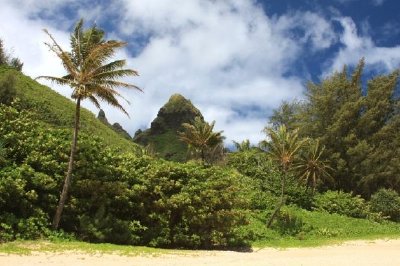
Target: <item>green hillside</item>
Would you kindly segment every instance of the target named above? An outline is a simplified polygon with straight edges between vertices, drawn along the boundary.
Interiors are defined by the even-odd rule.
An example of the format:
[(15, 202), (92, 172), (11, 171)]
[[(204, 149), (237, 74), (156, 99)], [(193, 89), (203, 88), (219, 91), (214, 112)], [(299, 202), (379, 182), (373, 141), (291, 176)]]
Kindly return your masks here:
[[(74, 119), (75, 105), (71, 100), (63, 96), (46, 86), (40, 84), (31, 78), (13, 69), (1, 65), (0, 70), (0, 79), (9, 74), (11, 74), (15, 76), (17, 96), (21, 102), (20, 104), (22, 108), (32, 110), (37, 119), (56, 127), (65, 127), (72, 128)], [(86, 133), (98, 136), (102, 138), (107, 146), (112, 146), (121, 150), (122, 151), (134, 151), (138, 149), (138, 145), (122, 137), (117, 133), (97, 119), (94, 114), (83, 108), (81, 110), (81, 130)]]
[(192, 123), (195, 117), (200, 117), (203, 119), (201, 112), (191, 103), (191, 101), (179, 94), (175, 94), (170, 97), (168, 102), (162, 107), (160, 109), (157, 116), (153, 121), (150, 128), (142, 132), (137, 132), (134, 137), (134, 142), (144, 145), (148, 145), (162, 158), (173, 161), (184, 162), (187, 158), (187, 145), (181, 141), (179, 139), (177, 132), (182, 130), (181, 123)]

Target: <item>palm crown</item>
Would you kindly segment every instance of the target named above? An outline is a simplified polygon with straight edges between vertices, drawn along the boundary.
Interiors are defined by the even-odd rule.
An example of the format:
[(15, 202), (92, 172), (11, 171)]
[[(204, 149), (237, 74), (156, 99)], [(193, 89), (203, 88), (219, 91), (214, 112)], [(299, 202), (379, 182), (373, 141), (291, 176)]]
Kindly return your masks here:
[(45, 44), (56, 54), (61, 60), (63, 66), (68, 73), (63, 77), (41, 76), (37, 78), (44, 78), (62, 85), (69, 85), (73, 90), (71, 97), (80, 100), (88, 99), (98, 108), (100, 108), (99, 99), (105, 101), (113, 106), (118, 108), (128, 115), (126, 111), (118, 101), (116, 96), (124, 98), (115, 88), (120, 87), (130, 88), (142, 90), (134, 85), (116, 80), (129, 75), (138, 76), (137, 71), (130, 69), (122, 69), (126, 64), (126, 60), (107, 61), (115, 54), (116, 49), (124, 47), (127, 43), (114, 40), (104, 40), (104, 31), (94, 26), (84, 31), (83, 28), (83, 20), (79, 20), (73, 32), (70, 37), (71, 52), (64, 51), (51, 34), (46, 30), (44, 30), (53, 42)]

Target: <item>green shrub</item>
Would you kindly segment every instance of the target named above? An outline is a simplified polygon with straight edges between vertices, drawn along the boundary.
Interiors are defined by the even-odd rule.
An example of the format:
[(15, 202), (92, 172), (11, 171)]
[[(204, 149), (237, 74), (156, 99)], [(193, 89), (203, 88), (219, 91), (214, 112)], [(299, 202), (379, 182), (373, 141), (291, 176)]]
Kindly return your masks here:
[(16, 80), (15, 75), (11, 72), (1, 77), (0, 78), (0, 104), (3, 104), (10, 105), (15, 98), (16, 97), (16, 93), (15, 84)]
[(400, 221), (400, 198), (399, 194), (395, 191), (391, 189), (381, 189), (374, 193), (371, 197), (369, 204), (370, 204), (371, 211), (375, 212), (380, 213), (384, 216), (386, 216), (391, 220), (396, 221)]
[(137, 202), (137, 217), (141, 224), (147, 228), (142, 235), (144, 243), (152, 246), (169, 247), (214, 248), (224, 248), (234, 245), (246, 245), (246, 238), (239, 234), (236, 229), (247, 222), (244, 210), (248, 207), (248, 200), (246, 194), (250, 191), (246, 184), (245, 177), (232, 170), (228, 170), (217, 167), (206, 167), (192, 163), (183, 164), (138, 158), (137, 160), (128, 162), (136, 171), (129, 171), (127, 178), (132, 188), (131, 201)]
[(314, 202), (314, 210), (325, 211), (329, 213), (336, 213), (338, 214), (356, 218), (366, 218), (368, 214), (368, 207), (364, 199), (357, 195), (358, 196), (353, 197), (350, 193), (346, 193), (341, 191), (328, 191), (322, 194), (316, 194)]
[(297, 235), (305, 230), (305, 224), (303, 221), (302, 217), (298, 216), (294, 211), (288, 208), (282, 208), (279, 213), (276, 220), (274, 227), (274, 229), (276, 229), (283, 235), (288, 235), (293, 236)]

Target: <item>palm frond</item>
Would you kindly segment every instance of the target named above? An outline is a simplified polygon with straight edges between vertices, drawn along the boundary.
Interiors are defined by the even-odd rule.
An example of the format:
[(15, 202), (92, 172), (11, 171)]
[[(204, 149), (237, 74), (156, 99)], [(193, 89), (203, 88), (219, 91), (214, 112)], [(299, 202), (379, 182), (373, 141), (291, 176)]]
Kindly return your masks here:
[(117, 78), (121, 78), (127, 76), (138, 76), (138, 75), (137, 71), (130, 69), (121, 69), (117, 70), (112, 70), (103, 72), (93, 73), (93, 78), (100, 80), (113, 80)]
[(39, 76), (35, 78), (35, 80), (40, 79), (45, 79), (60, 85), (73, 85), (72, 81), (71, 80), (64, 77), (58, 78), (60, 77), (46, 76)]
[(69, 53), (65, 52), (61, 47), (56, 41), (52, 35), (47, 31), (47, 29), (42, 30), (48, 35), (51, 40), (52, 40), (53, 44), (45, 43), (45, 45), (49, 47), (49, 49), (55, 53), (60, 59), (61, 60), (64, 67), (67, 71), (67, 72), (73, 76), (77, 76), (77, 70)]
[(97, 107), (95, 108), (101, 109), (101, 107), (97, 99), (93, 96), (90, 96), (88, 97), (91, 102)]

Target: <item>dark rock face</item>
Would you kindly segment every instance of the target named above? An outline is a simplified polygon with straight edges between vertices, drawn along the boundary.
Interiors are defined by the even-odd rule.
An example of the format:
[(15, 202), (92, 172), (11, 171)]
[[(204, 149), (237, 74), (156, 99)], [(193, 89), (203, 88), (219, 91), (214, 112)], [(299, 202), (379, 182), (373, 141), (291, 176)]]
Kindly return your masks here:
[(201, 112), (191, 103), (191, 101), (179, 94), (174, 94), (163, 107), (161, 107), (156, 118), (152, 121), (150, 129), (142, 131), (137, 131), (134, 138), (134, 142), (144, 145), (152, 145), (155, 149), (159, 156), (165, 159), (176, 161), (185, 161), (186, 159), (187, 146), (179, 140), (177, 132), (182, 130), (181, 123), (190, 123), (197, 117), (201, 117), (203, 119)]
[(182, 123), (189, 123), (193, 121), (195, 117), (199, 116), (199, 117), (203, 118), (201, 112), (195, 107), (193, 105), (190, 100), (188, 100), (179, 94), (175, 94), (170, 97), (168, 102), (162, 107), (160, 109), (157, 116), (151, 124), (150, 130), (152, 134), (159, 134), (164, 132), (169, 129), (178, 130), (181, 128)]
[(107, 119), (105, 113), (101, 108), (100, 110), (97, 117), (100, 121), (111, 128), (116, 132), (125, 138), (130, 140), (132, 139), (128, 132), (118, 123), (114, 123), (113, 125), (110, 124)]
[(105, 115), (105, 113), (101, 108), (100, 110), (97, 117), (99, 120), (105, 124), (110, 125)]

